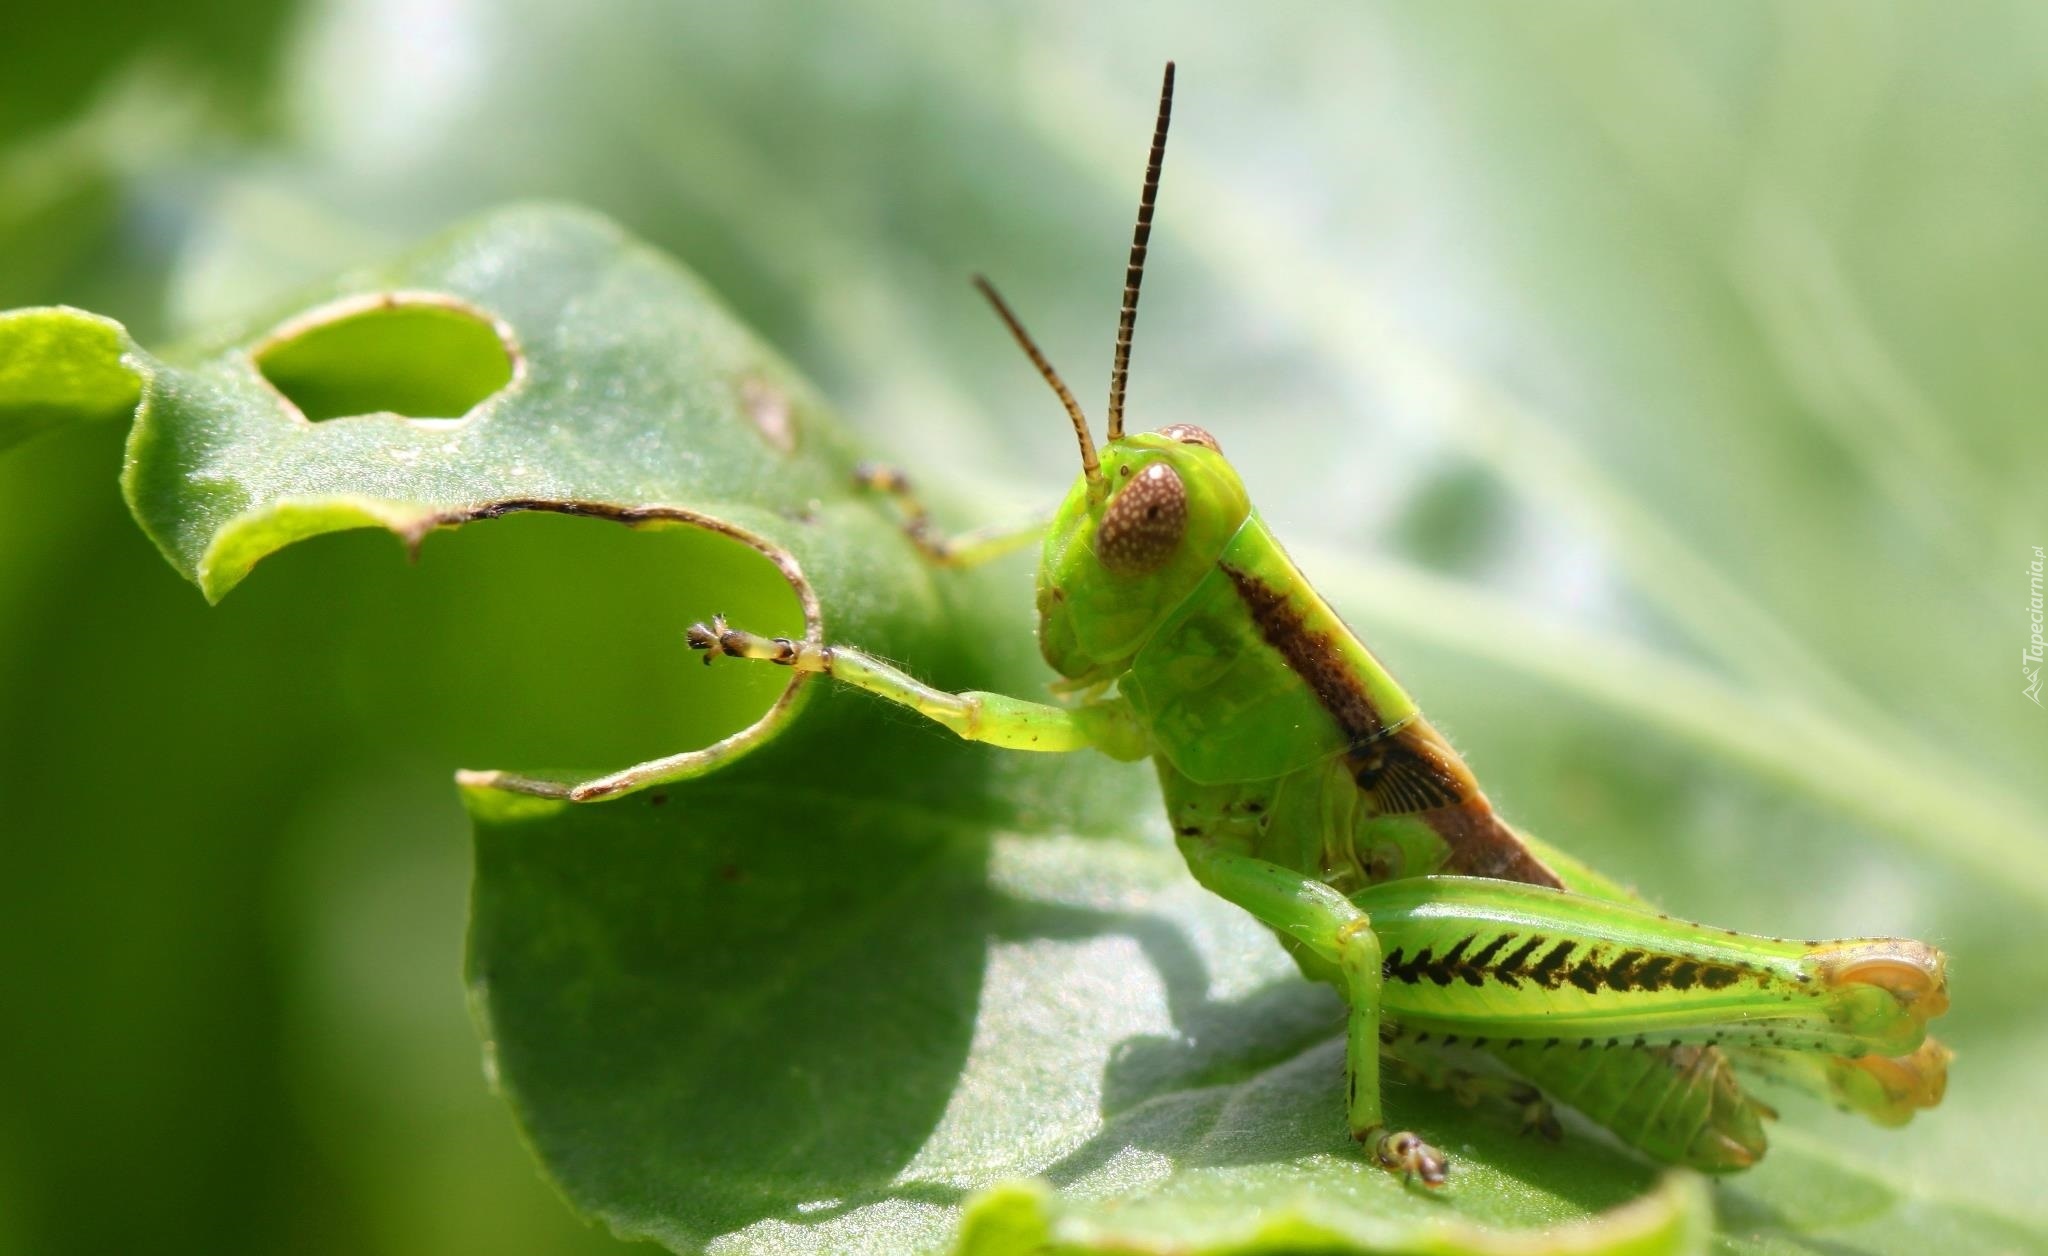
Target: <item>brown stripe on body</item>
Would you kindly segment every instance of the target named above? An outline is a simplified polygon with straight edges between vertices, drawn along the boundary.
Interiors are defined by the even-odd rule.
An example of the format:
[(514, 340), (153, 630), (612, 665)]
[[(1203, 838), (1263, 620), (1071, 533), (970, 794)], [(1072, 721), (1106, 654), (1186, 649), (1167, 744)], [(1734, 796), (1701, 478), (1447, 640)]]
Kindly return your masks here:
[(1561, 878), (1528, 849), (1482, 796), (1453, 807), (1421, 813), (1417, 816), (1442, 838), (1452, 853), (1441, 871), (1452, 874), (1492, 878), (1557, 889), (1564, 888)]
[(1265, 641), (1305, 683), (1352, 744), (1368, 742), (1383, 735), (1386, 730), (1379, 713), (1348, 661), (1343, 658), (1330, 634), (1308, 629), (1303, 611), (1282, 592), (1250, 572), (1224, 562), (1218, 566), (1227, 575)]
[(1309, 629), (1304, 612), (1285, 592), (1243, 569), (1224, 562), (1221, 566), (1263, 637), (1308, 687), (1353, 747), (1346, 755), (1355, 779), (1378, 815), (1414, 815), (1433, 828), (1451, 850), (1445, 871), (1562, 889), (1562, 881), (1496, 816), (1464, 762), (1419, 715), (1390, 731), (1355, 671), (1329, 633)]

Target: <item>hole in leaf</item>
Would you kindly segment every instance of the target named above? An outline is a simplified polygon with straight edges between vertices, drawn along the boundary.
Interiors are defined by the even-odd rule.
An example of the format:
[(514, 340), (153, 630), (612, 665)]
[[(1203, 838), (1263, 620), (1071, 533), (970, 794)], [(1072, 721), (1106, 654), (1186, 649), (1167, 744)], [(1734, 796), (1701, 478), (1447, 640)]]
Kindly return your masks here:
[(439, 767), (559, 768), (591, 774), (711, 744), (754, 723), (780, 695), (790, 676), (783, 668), (705, 665), (685, 644), (685, 627), (717, 612), (768, 635), (802, 635), (803, 615), (795, 593), (776, 567), (751, 546), (702, 528), (683, 526), (628, 528), (613, 522), (541, 512), (521, 512), (436, 533), (425, 543), (417, 566), (398, 560), (391, 536), (370, 528), (332, 534), (293, 545), (265, 563), (225, 606), (232, 614), (280, 615), (316, 637), (328, 681), (285, 682), (293, 700), (336, 711), (352, 753), (390, 753)]
[(394, 293), (322, 307), (287, 323), (256, 348), (253, 359), (263, 376), (310, 420), (388, 413), (416, 420), (454, 421), (515, 380), (520, 358), (507, 329), (482, 312), (452, 298), (431, 294)]

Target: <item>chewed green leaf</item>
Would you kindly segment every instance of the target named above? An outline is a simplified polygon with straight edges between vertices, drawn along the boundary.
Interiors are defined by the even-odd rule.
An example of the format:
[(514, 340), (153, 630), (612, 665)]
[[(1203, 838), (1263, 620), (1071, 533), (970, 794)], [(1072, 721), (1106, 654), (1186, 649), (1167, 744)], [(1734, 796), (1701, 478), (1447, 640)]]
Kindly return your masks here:
[[(790, 687), (752, 729), (629, 772), (467, 773), (462, 781), (476, 836), (468, 979), (492, 1074), (540, 1161), (575, 1206), (622, 1233), (685, 1251), (938, 1253), (1655, 1252), (1698, 1250), (1710, 1193), (1725, 1246), (1764, 1251), (1820, 1233), (1884, 1248), (2026, 1248), (2040, 1236), (2025, 1225), (1943, 1197), (1944, 1183), (1867, 1170), (1820, 1140), (1787, 1138), (1757, 1172), (1712, 1189), (1661, 1172), (1577, 1123), (1559, 1147), (1520, 1133), (1513, 1115), (1411, 1088), (1390, 1091), (1390, 1120), (1427, 1131), (1456, 1158), (1450, 1185), (1428, 1194), (1367, 1165), (1344, 1129), (1339, 1002), (1304, 981), (1263, 927), (1193, 884), (1165, 832), (1145, 770), (1089, 756), (1009, 756), (966, 744), (854, 693)], [(8, 375), (0, 413), (86, 415), (135, 406), (126, 489), (136, 516), (175, 566), (216, 599), (292, 542), (351, 528), (381, 528), (418, 547), (439, 530), (540, 510), (638, 528), (697, 527), (744, 544), (791, 595), (785, 622), (749, 626), (855, 642), (942, 685), (1030, 694), (1043, 685), (1019, 569), (939, 574), (919, 559), (894, 519), (853, 489), (854, 444), (807, 388), (683, 269), (582, 212), (520, 208), (308, 295), (304, 306), (186, 355), (143, 354), (112, 324), (67, 312), (29, 312), (49, 372)], [(721, 611), (731, 574), (689, 561), (674, 577)]]
[[(865, 590), (913, 591), (929, 582), (885, 515), (854, 492), (852, 445), (807, 389), (687, 272), (588, 213), (533, 207), (503, 212), (394, 264), (342, 277), (300, 311), (184, 357), (130, 353), (142, 385), (124, 487), (135, 515), (171, 562), (218, 600), (267, 556), (295, 542), (348, 528), (385, 527), (416, 548), (433, 532), (525, 510), (609, 519), (629, 527), (697, 526), (727, 535), (759, 551), (791, 586), (803, 618), (772, 627), (788, 633), (820, 632), (823, 599), (834, 605), (834, 631), (860, 632), (877, 603)], [(716, 745), (601, 773), (478, 773), (477, 782), (547, 794), (594, 799), (703, 771), (779, 728), (796, 687), (757, 726)], [(124, 345), (117, 326), (91, 324)]]
[(137, 373), (123, 361), (131, 347), (125, 330), (113, 320), (74, 309), (57, 307), (0, 312), (0, 450), (62, 423), (124, 417), (134, 409), (140, 386)]
[[(745, 332), (690, 274), (591, 215), (557, 208), (509, 210), (388, 266), (343, 277), (300, 312), (189, 359), (145, 360), (146, 387), (124, 486), (137, 517), (170, 559), (213, 599), (226, 594), (266, 552), (306, 534), (372, 522), (348, 517), (355, 508), (411, 533), (514, 503), (590, 504), (593, 512), (682, 504), (709, 518), (742, 511), (763, 533), (797, 534), (803, 513), (853, 501), (850, 445), (788, 368)], [(292, 514), (295, 522), (267, 531), (265, 519)], [(313, 502), (367, 503), (327, 512)]]

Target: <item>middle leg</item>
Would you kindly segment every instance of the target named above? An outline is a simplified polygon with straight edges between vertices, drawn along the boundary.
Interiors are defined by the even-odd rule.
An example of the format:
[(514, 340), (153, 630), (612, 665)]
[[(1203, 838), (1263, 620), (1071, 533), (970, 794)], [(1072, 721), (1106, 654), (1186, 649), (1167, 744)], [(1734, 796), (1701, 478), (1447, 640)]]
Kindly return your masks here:
[(1350, 1131), (1382, 1168), (1433, 1187), (1444, 1182), (1447, 1167), (1443, 1155), (1412, 1132), (1389, 1130), (1382, 1116), (1380, 1079), (1382, 952), (1367, 915), (1339, 892), (1320, 881), (1263, 860), (1222, 850), (1200, 840), (1184, 840), (1180, 847), (1198, 883), (1243, 908), (1281, 935), (1306, 969), (1338, 985), (1349, 1005), (1347, 1036), (1347, 1117)]
[(927, 510), (903, 471), (880, 463), (861, 462), (854, 471), (855, 485), (887, 496), (895, 503), (904, 534), (926, 559), (938, 566), (961, 568), (976, 566), (1041, 540), (1049, 521), (1043, 517), (1015, 524), (987, 526), (951, 536), (938, 533)]

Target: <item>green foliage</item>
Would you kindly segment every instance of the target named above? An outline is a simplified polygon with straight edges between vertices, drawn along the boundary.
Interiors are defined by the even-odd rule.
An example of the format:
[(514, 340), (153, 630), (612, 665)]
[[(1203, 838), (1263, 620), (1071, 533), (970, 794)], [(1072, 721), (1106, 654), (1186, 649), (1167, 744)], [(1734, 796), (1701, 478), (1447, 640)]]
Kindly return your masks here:
[[(491, 1067), (538, 1154), (571, 1199), (619, 1231), (686, 1250), (936, 1250), (953, 1240), (968, 1252), (1141, 1250), (1199, 1240), (1203, 1251), (1492, 1251), (1483, 1230), (1446, 1225), (1445, 1207), (1482, 1226), (1556, 1225), (1651, 1193), (1656, 1172), (1580, 1129), (1562, 1152), (1514, 1134), (1509, 1113), (1462, 1110), (1437, 1095), (1395, 1095), (1392, 1119), (1429, 1130), (1459, 1155), (1458, 1182), (1440, 1198), (1420, 1195), (1362, 1162), (1343, 1131), (1336, 1008), (1330, 992), (1304, 984), (1256, 924), (1192, 886), (1169, 844), (1143, 771), (1087, 757), (1006, 756), (958, 743), (861, 698), (825, 690), (772, 708), (762, 724), (669, 772), (677, 781), (606, 805), (540, 797), (590, 773), (473, 774), (466, 793), (476, 830), (469, 977)], [(380, 524), (417, 545), (432, 531), (527, 510), (557, 510), (641, 525), (695, 521), (774, 557), (824, 632), (909, 660), (941, 685), (1030, 691), (1028, 603), (992, 576), (943, 576), (925, 567), (885, 513), (852, 492), (852, 448), (834, 420), (684, 272), (587, 215), (535, 209), (503, 213), (389, 265), (343, 277), (287, 326), (361, 318), (357, 294), (426, 291), (498, 322), (517, 347), (512, 380), (457, 423), (380, 413), (311, 423), (264, 381), (252, 349), (275, 341), (263, 328), (169, 360), (129, 350), (141, 391), (126, 483), (134, 513), (177, 566), (217, 598), (277, 548), (326, 532)], [(1902, 1190), (1796, 1137), (1749, 1182), (1724, 1187), (1723, 1216), (1772, 1216), (1775, 1189), (1813, 1203)], [(1544, 1250), (1690, 1250), (1701, 1201), (1687, 1186)], [(105, 324), (53, 310), (14, 316), (0, 331), (58, 363), (106, 361)], [(2017, 1242), (2025, 1232), (1987, 1212), (1953, 1205), (1887, 1215), (1885, 1241)], [(1041, 1174), (1058, 1194), (1001, 1193), (958, 1213), (978, 1190)], [(709, 599), (726, 596), (714, 567), (677, 572)], [(349, 395), (345, 358), (332, 358), (324, 394)]]
[[(221, 2), (169, 42), (202, 55), (94, 81), (149, 48), (137, 24), (53, 19), (21, 30), (0, 137), (0, 304), (67, 303), (111, 312), (150, 344), (230, 320), (211, 351), (138, 360), (198, 393), (261, 386), (219, 355), (340, 289), (286, 295), (494, 203), (546, 194), (595, 205), (687, 261), (854, 417), (866, 449), (903, 461), (961, 527), (1052, 500), (1072, 470), (1058, 415), (960, 281), (988, 269), (1083, 392), (1106, 342), (1154, 72), (1177, 55), (1184, 83), (1134, 376), (1135, 425), (1194, 420), (1216, 431), (1289, 546), (1464, 750), (1506, 813), (1688, 914), (1765, 932), (1915, 934), (1954, 956), (1956, 1069), (1946, 1105), (1896, 1133), (1791, 1103), (1760, 1170), (1711, 1191), (1724, 1248), (1904, 1251), (2039, 1247), (2048, 888), (2048, 725), (2015, 685), (2028, 548), (2040, 543), (2048, 281), (2035, 188), (2043, 28), (2028, 5), (1278, 6), (1252, 27), (1225, 11), (987, 10), (618, 4), (601, 23), (547, 0), (447, 9), (440, 60), (374, 0), (333, 0), (303, 14)], [(709, 610), (794, 626), (788, 587), (746, 547), (712, 535), (525, 514), (431, 537), (413, 571), (382, 535), (329, 536), (274, 559), (210, 615), (163, 571), (113, 502), (116, 427), (84, 424), (0, 459), (0, 794), (9, 806), (0, 933), (21, 1029), (0, 1043), (11, 1118), (0, 1134), (0, 1243), (41, 1251), (565, 1252), (611, 1245), (575, 1232), (477, 1083), (455, 961), (466, 865), (445, 770), (456, 763), (617, 765), (726, 737), (774, 700), (777, 677), (679, 666), (678, 628)], [(675, 791), (661, 814), (682, 847), (841, 865), (815, 826), (746, 849), (716, 811), (679, 810), (824, 739), (909, 753), (934, 801), (862, 866), (898, 860), (968, 795), (1000, 804), (959, 856), (903, 882), (957, 887), (980, 840), (985, 899), (933, 947), (983, 930), (976, 1002), (941, 984), (903, 1016), (973, 1015), (936, 1040), (970, 1083), (1014, 1053), (1054, 1101), (1024, 1112), (985, 1093), (934, 1115), (932, 1059), (902, 1075), (923, 1105), (872, 1112), (864, 1164), (774, 1166), (818, 1194), (746, 1214), (735, 1190), (629, 1217), (791, 1250), (873, 1218), (882, 1248), (1003, 1177), (1093, 1147), (1051, 1197), (999, 1186), (971, 1211), (983, 1249), (1196, 1237), (1255, 1244), (1247, 1199), (1353, 1242), (1413, 1242), (1424, 1217), (1561, 1218), (1647, 1190), (1652, 1176), (1578, 1129), (1559, 1160), (1489, 1115), (1396, 1098), (1477, 1168), (1467, 1193), (1420, 1201), (1353, 1174), (1333, 1116), (1335, 1001), (1295, 980), (1261, 936), (1161, 862), (1143, 773), (1036, 778), (819, 691), (778, 741)], [(225, 584), (296, 529), (421, 515), (370, 473), (381, 445), (430, 456), (428, 429), (341, 419), (295, 467), (261, 425), (179, 435), (144, 496), (183, 569)], [(885, 521), (828, 493), (821, 501), (918, 612), (826, 602), (827, 620), (942, 683), (1033, 685), (1022, 563), (972, 582), (903, 586)], [(545, 1004), (547, 955), (496, 973), (534, 977), (532, 1053), (500, 1075), (560, 1182), (609, 1083), (646, 1138), (701, 1157), (705, 1134), (645, 1117), (657, 1078), (574, 1077), (575, 1007)], [(0, 443), (123, 405), (103, 336), (71, 386), (0, 353)], [(535, 863), (553, 824), (624, 824), (645, 797), (485, 822), (478, 854), (576, 885), (577, 868)], [(621, 926), (754, 938), (757, 922), (687, 914), (687, 871), (662, 864)], [(612, 966), (682, 964), (668, 938), (582, 936)], [(587, 491), (681, 493), (689, 459), (631, 485), (607, 448)], [(210, 548), (244, 510), (312, 487), (323, 500)], [(442, 467), (412, 483), (434, 505), (505, 490)], [(920, 1119), (960, 1140), (895, 1165)], [(712, 1100), (770, 1103), (765, 1066)], [(776, 1037), (772, 1000), (725, 1041)], [(692, 500), (742, 509), (707, 473)], [(176, 478), (234, 458), (229, 481)], [(284, 25), (289, 45), (236, 58)]]
[(120, 362), (126, 332), (114, 321), (78, 311), (60, 309), (0, 313), (0, 343), (8, 349), (0, 364), (0, 448), (22, 441), (44, 430), (70, 421), (123, 417), (133, 412), (139, 390), (135, 374)]

